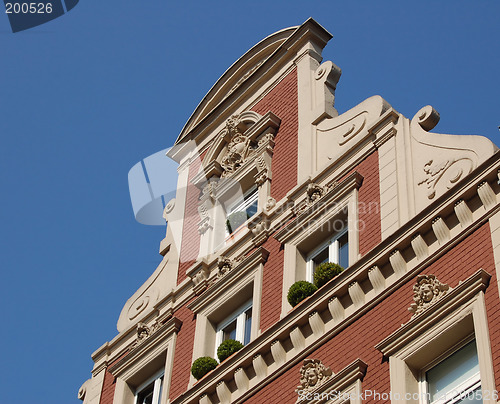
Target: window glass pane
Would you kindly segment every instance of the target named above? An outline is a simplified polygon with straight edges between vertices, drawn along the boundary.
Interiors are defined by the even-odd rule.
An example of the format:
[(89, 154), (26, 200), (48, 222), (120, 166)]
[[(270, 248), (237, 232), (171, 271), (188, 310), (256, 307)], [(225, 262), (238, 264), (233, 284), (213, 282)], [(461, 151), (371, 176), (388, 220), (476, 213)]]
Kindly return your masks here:
[(349, 265), (348, 243), (348, 233), (346, 232), (345, 234), (338, 239), (339, 245), (339, 262), (338, 264), (344, 268), (347, 268)]
[(258, 198), (257, 191), (254, 191), (256, 192), (252, 195), (252, 199), (248, 200), (249, 204), (246, 209), (247, 216), (250, 217), (251, 217), (257, 213), (258, 203)]
[(137, 403), (140, 404), (153, 404), (154, 383), (152, 383), (152, 384), (144, 389), (138, 394), (138, 398)]
[(223, 341), (227, 340), (228, 339), (236, 339), (236, 320), (235, 320), (232, 322), (223, 329)]
[(246, 194), (239, 202), (233, 205), (228, 209), (227, 213), (226, 230), (228, 235), (232, 233), (247, 221), (251, 217), (257, 213), (258, 203), (258, 190), (254, 189)]
[[(454, 390), (458, 392), (465, 390), (478, 379), (473, 376), (479, 375), (479, 367), (475, 340), (468, 344), (441, 362), (430, 370), (426, 372), (426, 376), (428, 384), (431, 401), (435, 400)], [(474, 379), (468, 385), (467, 382), (470, 378)]]
[(251, 330), (252, 312), (252, 308), (250, 308), (246, 311), (245, 316), (245, 320), (244, 339), (244, 345), (248, 344), (250, 342)]
[(329, 248), (328, 246), (326, 247), (316, 255), (312, 258), (313, 266), (315, 268), (322, 263), (330, 261), (329, 260)]

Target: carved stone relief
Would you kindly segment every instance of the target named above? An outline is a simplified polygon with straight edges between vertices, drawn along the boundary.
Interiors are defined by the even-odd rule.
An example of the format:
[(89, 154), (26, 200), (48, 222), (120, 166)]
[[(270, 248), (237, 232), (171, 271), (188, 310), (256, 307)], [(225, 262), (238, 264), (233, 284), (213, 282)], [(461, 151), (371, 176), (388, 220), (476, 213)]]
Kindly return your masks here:
[(261, 214), (258, 222), (250, 224), (251, 228), (252, 236), (252, 241), (255, 247), (262, 245), (269, 237), (269, 233), (270, 221), (267, 215), (265, 213)]
[(348, 155), (351, 151), (355, 151), (357, 145), (369, 136), (369, 128), (391, 107), (380, 96), (375, 96), (366, 100), (357, 106), (339, 116), (324, 120), (318, 124), (315, 135), (316, 139), (314, 152), (315, 156), (315, 170), (320, 169), (326, 165)]
[(313, 204), (317, 201), (328, 191), (328, 187), (323, 187), (315, 183), (309, 183), (307, 187), (307, 193), (309, 206)]
[(418, 183), (419, 186), (424, 184), (427, 189), (427, 195), (428, 199), (433, 199), (436, 195), (437, 190), (442, 193), (449, 189), (463, 177), (472, 171), (473, 163), (471, 159), (467, 158), (463, 158), (459, 159), (444, 159), (438, 162), (435, 162), (431, 159), (424, 165), (423, 170), (425, 176)]
[(226, 121), (226, 130), (230, 140), (227, 145), (227, 149), (222, 157), (220, 164), (223, 169), (222, 177), (224, 177), (232, 174), (243, 164), (246, 159), (252, 155), (257, 146), (256, 144), (252, 142), (250, 138), (242, 133), (241, 124), (242, 123), (238, 115), (234, 115)]
[(315, 390), (329, 379), (332, 377), (333, 373), (329, 367), (324, 366), (320, 360), (314, 359), (305, 359), (302, 367), (300, 371), (300, 384), (295, 391), (299, 394), (304, 394)]
[(414, 181), (415, 202), (417, 213), (427, 206), (431, 201), (443, 194), (474, 170), (478, 165), (494, 153), (496, 147), (487, 139), (480, 136), (465, 136), (447, 135), (427, 132), (434, 128), (439, 121), (439, 113), (431, 106), (425, 106), (417, 112), (410, 123), (412, 172), (416, 173)]
[(145, 323), (141, 322), (138, 323), (136, 329), (136, 339), (132, 345), (131, 348), (132, 350), (141, 344), (146, 340), (160, 328), (160, 322), (156, 321), (150, 326), (152, 327), (147, 326)]
[(233, 265), (234, 265), (233, 261), (226, 257), (222, 256), (218, 258), (218, 268), (217, 279), (219, 279), (223, 277), (233, 269)]
[(268, 212), (273, 209), (276, 205), (277, 202), (276, 202), (275, 198), (272, 197), (268, 197), (268, 198), (265, 205), (265, 210)]
[(414, 313), (412, 318), (424, 311), (447, 293), (451, 288), (446, 284), (441, 283), (434, 275), (418, 275), (416, 284), (413, 287), (414, 296), (413, 297), (414, 303), (407, 309), (411, 312)]

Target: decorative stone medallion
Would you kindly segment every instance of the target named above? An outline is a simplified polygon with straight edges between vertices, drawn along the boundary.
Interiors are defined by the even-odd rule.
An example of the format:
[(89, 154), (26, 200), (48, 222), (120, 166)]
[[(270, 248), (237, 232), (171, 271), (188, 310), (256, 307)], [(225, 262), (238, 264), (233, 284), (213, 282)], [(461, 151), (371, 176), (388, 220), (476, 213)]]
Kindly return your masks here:
[(305, 359), (302, 367), (300, 371), (300, 384), (295, 391), (299, 394), (302, 394), (316, 390), (318, 387), (332, 377), (333, 373), (329, 367), (324, 366), (320, 360), (314, 359)]
[(413, 318), (428, 308), (448, 292), (450, 288), (447, 284), (442, 283), (433, 275), (418, 275), (416, 284), (413, 287), (414, 294), (413, 299), (414, 301), (408, 309), (410, 312), (414, 313)]

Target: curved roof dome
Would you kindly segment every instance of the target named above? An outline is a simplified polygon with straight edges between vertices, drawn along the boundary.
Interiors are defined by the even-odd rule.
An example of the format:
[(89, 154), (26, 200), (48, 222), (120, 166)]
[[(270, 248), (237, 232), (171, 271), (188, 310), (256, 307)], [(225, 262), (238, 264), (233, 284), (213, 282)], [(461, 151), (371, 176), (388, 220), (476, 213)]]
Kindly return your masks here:
[(296, 26), (281, 30), (267, 37), (258, 43), (249, 50), (230, 67), (224, 73), (217, 81), (201, 101), (183, 128), (177, 140), (176, 144), (186, 137), (189, 132), (223, 101), (228, 97), (268, 59), (272, 55), (277, 51), (280, 47), (300, 26)]

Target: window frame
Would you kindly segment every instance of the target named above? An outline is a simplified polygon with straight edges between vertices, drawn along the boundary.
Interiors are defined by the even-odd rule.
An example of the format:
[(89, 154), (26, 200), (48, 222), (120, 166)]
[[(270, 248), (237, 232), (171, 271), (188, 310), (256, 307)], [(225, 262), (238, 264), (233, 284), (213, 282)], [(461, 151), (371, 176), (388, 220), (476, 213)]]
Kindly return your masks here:
[[(262, 290), (263, 267), (270, 253), (261, 246), (256, 249), (226, 275), (217, 282), (217, 287), (210, 288), (189, 304), (188, 308), (196, 314), (196, 324), (192, 357), (192, 361), (202, 356), (209, 356), (213, 355), (216, 342), (216, 330), (235, 310), (228, 310), (228, 297), (245, 296), (244, 302), (251, 300), (252, 304), (251, 343), (260, 333), (260, 321)], [(189, 387), (194, 386), (195, 380), (191, 375)], [(221, 315), (221, 313), (228, 311), (226, 315)]]
[[(428, 400), (422, 398), (419, 383), (422, 370), (436, 365), (439, 358), (443, 359), (443, 352), (449, 352), (455, 347), (465, 345), (463, 341), (470, 341), (471, 336), (475, 339), (479, 364), (481, 385), (483, 396), (483, 403), (498, 403), (493, 397), (495, 385), (491, 347), (484, 292), (488, 286), (491, 275), (480, 268), (477, 272), (456, 286), (434, 303), (375, 346), (389, 361), (391, 390), (394, 396), (400, 397), (403, 403), (424, 403)], [(488, 390), (491, 394), (489, 399), (483, 395)], [(418, 400), (412, 396), (417, 394)]]
[(468, 344), (473, 343), (476, 345), (476, 356), (479, 363), (479, 357), (477, 351), (477, 344), (474, 335), (470, 335), (438, 357), (427, 365), (421, 369), (419, 377), (419, 390), (421, 399), (424, 404), (451, 404), (455, 403), (463, 398), (464, 394), (469, 394), (476, 389), (481, 387), (481, 379), (479, 370), (473, 375), (453, 389), (453, 391), (461, 390), (454, 396), (447, 399), (439, 399), (432, 401), (430, 400), (429, 383), (427, 376), (427, 373), (467, 346)]
[[(223, 341), (223, 333), (225, 328), (234, 321), (236, 320), (236, 335), (235, 339), (245, 345), (244, 338), (246, 331), (246, 313), (249, 309), (253, 309), (253, 299), (250, 299), (236, 310), (224, 320), (219, 323), (216, 328), (215, 347), (215, 357), (217, 357), (217, 350), (220, 345)], [(250, 331), (251, 334), (251, 328)]]
[[(163, 386), (159, 403), (164, 404), (169, 394), (173, 366), (174, 350), (177, 338), (177, 334), (183, 322), (174, 316), (164, 324), (144, 341), (133, 349), (113, 366), (111, 372), (115, 378), (116, 386), (113, 401), (121, 403), (136, 403), (136, 392), (150, 384), (154, 377), (163, 374)], [(155, 363), (158, 367), (154, 369), (154, 373), (150, 373), (148, 368), (152, 366)]]
[[(306, 280), (306, 254), (314, 248), (315, 242), (320, 236), (322, 241), (339, 231), (335, 227), (335, 220), (343, 220), (348, 232), (348, 247), (349, 265), (351, 266), (359, 260), (359, 233), (360, 227), (358, 207), (358, 191), (364, 178), (356, 171), (355, 171), (333, 187), (316, 202), (302, 210), (293, 210), (305, 203), (307, 183), (303, 184), (301, 188), (288, 196), (289, 200), (296, 201), (291, 209), (290, 215), (295, 218), (274, 234), (274, 238), (284, 246), (284, 262), (281, 309), (280, 318), (284, 318), (292, 308), (287, 299), (288, 290), (295, 281)], [(329, 226), (333, 227), (330, 232), (323, 230)]]
[(165, 375), (164, 368), (144, 382), (135, 389), (134, 404), (142, 404), (138, 401), (139, 399), (139, 395), (145, 390), (153, 383), (153, 399), (152, 404), (161, 404), (161, 396), (163, 388), (164, 382), (164, 373)]
[[(231, 203), (226, 209), (226, 222), (232, 213), (239, 212), (243, 212), (247, 213), (247, 219), (241, 225), (234, 229), (230, 233), (227, 226), (227, 222), (225, 227), (226, 233), (225, 232), (226, 239), (237, 232), (249, 219), (256, 215), (259, 211), (259, 189), (255, 184), (243, 194), (242, 199), (244, 200), (237, 200)], [(252, 216), (248, 216), (247, 209), (254, 204), (256, 204), (256, 212)]]
[(340, 246), (339, 239), (347, 234), (347, 239), (348, 251), (349, 249), (349, 236), (348, 225), (346, 224), (343, 229), (334, 236), (321, 244), (321, 245), (317, 247), (310, 253), (308, 255), (306, 259), (306, 280), (312, 283), (313, 282), (314, 268), (314, 258), (324, 251), (327, 246), (328, 248), (328, 262), (331, 262), (340, 265)]

